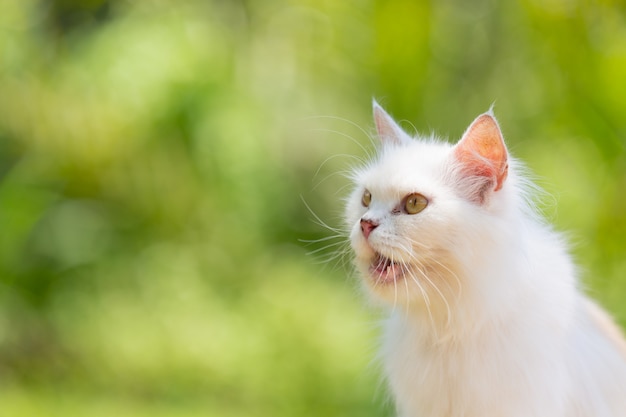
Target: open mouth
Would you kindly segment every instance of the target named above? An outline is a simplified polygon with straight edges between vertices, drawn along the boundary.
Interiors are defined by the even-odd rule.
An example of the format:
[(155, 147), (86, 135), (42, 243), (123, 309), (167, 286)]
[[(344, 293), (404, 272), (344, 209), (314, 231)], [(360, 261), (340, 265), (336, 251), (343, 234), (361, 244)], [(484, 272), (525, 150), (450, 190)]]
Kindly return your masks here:
[(394, 261), (377, 252), (376, 255), (372, 260), (370, 267), (370, 271), (377, 283), (390, 283), (395, 281), (403, 276), (406, 270), (406, 266), (402, 263)]

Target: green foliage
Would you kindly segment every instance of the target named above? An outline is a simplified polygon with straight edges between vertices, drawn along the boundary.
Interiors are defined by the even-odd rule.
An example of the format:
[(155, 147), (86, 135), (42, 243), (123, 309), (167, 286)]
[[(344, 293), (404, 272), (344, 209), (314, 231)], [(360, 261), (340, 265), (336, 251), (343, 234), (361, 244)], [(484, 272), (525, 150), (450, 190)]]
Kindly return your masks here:
[(334, 235), (317, 224), (307, 206), (331, 227), (341, 227), (341, 199), (347, 191), (341, 173), (370, 150), (370, 97), (378, 98), (409, 129), (458, 137), (473, 117), (493, 104), (514, 154), (525, 160), (554, 198), (547, 211), (560, 229), (570, 230), (585, 281), (596, 296), (625, 324), (626, 263), (625, 259), (626, 213), (626, 83), (626, 14), (617, 3), (571, 1), (469, 2), (272, 0), (268, 1), (7, 0), (0, 7), (0, 413), (12, 416), (379, 416), (392, 414), (372, 363), (376, 344), (375, 316), (364, 305), (345, 257), (317, 264), (343, 247), (341, 238), (310, 245), (300, 242)]

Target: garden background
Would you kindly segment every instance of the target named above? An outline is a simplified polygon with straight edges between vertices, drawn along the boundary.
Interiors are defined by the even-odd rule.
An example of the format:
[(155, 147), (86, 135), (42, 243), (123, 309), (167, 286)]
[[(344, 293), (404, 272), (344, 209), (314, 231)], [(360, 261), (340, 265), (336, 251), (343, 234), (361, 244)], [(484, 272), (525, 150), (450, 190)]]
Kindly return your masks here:
[(0, 416), (235, 417), (392, 416), (374, 359), (379, 313), (366, 306), (346, 257), (330, 260), (343, 239), (306, 242), (334, 235), (316, 220), (341, 228), (342, 199), (349, 189), (342, 173), (371, 147), (371, 98), (377, 98), (409, 131), (432, 132), (456, 140), (474, 117), (495, 103), (495, 110), (513, 154), (524, 160), (550, 195), (543, 203), (546, 216), (569, 235), (585, 285), (625, 326), (626, 318), (626, 12), (622, 2), (569, 0), (474, 1), (339, 0), (0, 0)]

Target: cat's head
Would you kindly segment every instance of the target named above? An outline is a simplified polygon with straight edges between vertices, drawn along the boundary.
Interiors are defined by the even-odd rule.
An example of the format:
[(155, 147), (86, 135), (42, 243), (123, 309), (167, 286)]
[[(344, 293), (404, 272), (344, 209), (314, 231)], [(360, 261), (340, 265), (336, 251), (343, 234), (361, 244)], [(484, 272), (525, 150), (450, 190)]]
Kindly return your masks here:
[(457, 144), (453, 145), (430, 138), (413, 138), (406, 134), (378, 104), (374, 103), (374, 119), (381, 145), (376, 159), (366, 166), (354, 172), (355, 189), (347, 201), (346, 213), (352, 247), (355, 253), (355, 263), (369, 290), (377, 298), (394, 305), (398, 304), (416, 306), (428, 304), (430, 308), (449, 308), (448, 303), (456, 297), (465, 285), (462, 281), (462, 270), (473, 263), (483, 262), (479, 248), (489, 237), (484, 228), (498, 227), (498, 212), (505, 209), (510, 180), (508, 174), (509, 158), (498, 123), (491, 112), (479, 116), (473, 121)]

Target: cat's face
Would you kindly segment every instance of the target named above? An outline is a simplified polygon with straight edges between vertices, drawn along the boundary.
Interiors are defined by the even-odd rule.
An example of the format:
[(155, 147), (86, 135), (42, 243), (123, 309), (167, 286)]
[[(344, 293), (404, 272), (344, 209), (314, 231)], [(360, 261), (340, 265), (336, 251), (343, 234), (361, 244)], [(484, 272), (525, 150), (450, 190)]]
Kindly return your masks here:
[(375, 104), (375, 120), (383, 145), (376, 161), (354, 174), (355, 188), (348, 201), (346, 215), (350, 231), (351, 244), (355, 254), (355, 263), (369, 290), (378, 298), (391, 304), (416, 305), (428, 304), (430, 308), (450, 308), (447, 304), (463, 287), (457, 275), (460, 254), (470, 251), (472, 229), (476, 224), (470, 217), (479, 216), (492, 197), (502, 187), (507, 174), (507, 155), (497, 124), (491, 115), (482, 115), (471, 126), (457, 146), (430, 140), (421, 141), (409, 138), (382, 109)]

